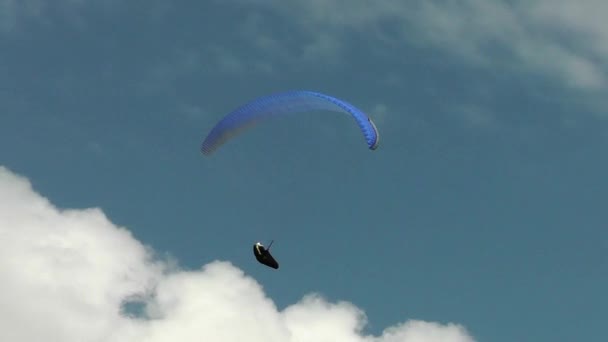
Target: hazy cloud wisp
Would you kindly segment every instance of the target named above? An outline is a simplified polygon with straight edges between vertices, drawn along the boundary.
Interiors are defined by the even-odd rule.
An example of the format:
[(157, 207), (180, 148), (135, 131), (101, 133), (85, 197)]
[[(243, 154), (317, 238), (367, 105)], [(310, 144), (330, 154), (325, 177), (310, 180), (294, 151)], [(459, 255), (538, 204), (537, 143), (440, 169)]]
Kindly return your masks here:
[[(475, 64), (488, 67), (498, 67), (508, 70), (526, 69), (551, 76), (566, 86), (584, 90), (603, 89), (606, 85), (606, 68), (608, 61), (608, 24), (600, 14), (608, 12), (608, 3), (596, 0), (585, 0), (574, 2), (564, 0), (514, 1), (516, 2), (473, 0), (450, 2), (431, 0), (410, 1), (390, 0), (371, 4), (365, 0), (342, 1), (298, 0), (287, 3), (280, 1), (255, 1), (233, 0), (251, 5), (268, 7), (283, 14), (290, 24), (297, 25), (307, 41), (303, 42), (308, 59), (315, 56), (326, 61), (331, 57), (341, 58), (340, 49), (347, 37), (372, 35), (375, 39), (367, 40), (395, 46), (404, 44), (429, 45), (454, 53)], [(362, 46), (361, 49), (382, 49), (384, 46)]]

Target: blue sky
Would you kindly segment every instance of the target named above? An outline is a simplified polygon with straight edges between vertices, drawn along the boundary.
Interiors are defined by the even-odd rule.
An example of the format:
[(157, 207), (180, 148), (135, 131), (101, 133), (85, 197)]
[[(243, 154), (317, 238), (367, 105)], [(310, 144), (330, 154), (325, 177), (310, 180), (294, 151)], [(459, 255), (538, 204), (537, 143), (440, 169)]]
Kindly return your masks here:
[[(183, 269), (195, 270), (215, 260), (227, 261), (257, 281), (280, 310), (314, 291), (333, 302), (346, 300), (367, 313), (369, 334), (380, 334), (384, 328), (408, 320), (461, 324), (478, 341), (596, 341), (605, 340), (608, 235), (606, 225), (607, 170), (606, 79), (608, 27), (600, 13), (606, 13), (608, 5), (594, 1), (431, 1), (383, 1), (373, 4), (366, 1), (149, 1), (144, 5), (118, 1), (104, 2), (59, 0), (55, 2), (0, 0), (0, 164), (31, 182), (35, 190), (59, 208), (100, 208), (112, 223), (131, 232), (135, 238), (161, 255), (171, 255)], [(320, 112), (262, 124), (224, 145), (213, 157), (204, 157), (198, 149), (208, 130), (226, 113), (254, 97), (288, 89), (309, 89), (328, 93), (353, 103), (374, 118), (382, 137), (378, 151), (368, 151), (355, 123), (347, 117)], [(254, 262), (251, 243), (271, 240), (282, 269), (272, 273)]]

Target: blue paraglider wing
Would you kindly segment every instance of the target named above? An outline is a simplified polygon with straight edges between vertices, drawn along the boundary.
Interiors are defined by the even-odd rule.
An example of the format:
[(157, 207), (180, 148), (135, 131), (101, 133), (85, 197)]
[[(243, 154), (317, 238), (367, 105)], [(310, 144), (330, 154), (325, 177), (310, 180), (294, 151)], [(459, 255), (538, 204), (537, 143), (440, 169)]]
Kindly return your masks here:
[(210, 155), (218, 148), (229, 139), (260, 121), (271, 117), (303, 112), (319, 110), (338, 112), (349, 114), (355, 119), (363, 134), (370, 149), (375, 150), (379, 143), (379, 134), (373, 121), (364, 113), (352, 105), (346, 102), (328, 95), (316, 92), (298, 90), (300, 91), (291, 91), (260, 97), (238, 108), (224, 117), (210, 132), (204, 141), (201, 149), (204, 155)]

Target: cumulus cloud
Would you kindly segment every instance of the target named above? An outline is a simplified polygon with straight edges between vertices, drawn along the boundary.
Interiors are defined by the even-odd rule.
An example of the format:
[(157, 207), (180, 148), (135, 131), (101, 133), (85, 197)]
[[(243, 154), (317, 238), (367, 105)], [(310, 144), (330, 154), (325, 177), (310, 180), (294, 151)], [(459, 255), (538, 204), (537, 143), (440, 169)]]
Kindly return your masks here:
[[(154, 257), (153, 251), (136, 240), (126, 228), (116, 226), (98, 209), (60, 209), (32, 189), (28, 180), (0, 166), (0, 341), (105, 341), (190, 341), (339, 342), (470, 342), (474, 340), (461, 325), (416, 321), (410, 321), (385, 329), (381, 336), (369, 336), (362, 333), (367, 318), (362, 310), (347, 302), (332, 303), (315, 294), (306, 295), (302, 300), (280, 311), (264, 293), (261, 285), (228, 262), (215, 261), (197, 270), (181, 270), (168, 262)], [(142, 307), (140, 314), (132, 314), (122, 305), (127, 301), (139, 301)]]

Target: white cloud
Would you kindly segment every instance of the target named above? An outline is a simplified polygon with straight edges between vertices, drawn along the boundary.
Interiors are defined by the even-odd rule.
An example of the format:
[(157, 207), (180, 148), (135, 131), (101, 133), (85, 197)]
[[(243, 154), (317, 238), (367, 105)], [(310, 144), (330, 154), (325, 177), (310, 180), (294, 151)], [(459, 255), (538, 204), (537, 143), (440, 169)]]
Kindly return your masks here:
[[(527, 1), (520, 1), (509, 4), (498, 1), (468, 0), (457, 3), (426, 2), (416, 16), (404, 16), (415, 24), (414, 34), (423, 34), (431, 43), (444, 46), (476, 61), (484, 61), (488, 66), (495, 67), (505, 66), (503, 70), (507, 72), (522, 65), (530, 70), (542, 72), (560, 81), (566, 86), (587, 90), (602, 88), (606, 86), (606, 67), (608, 60), (608, 50), (602, 51), (595, 46), (606, 46), (608, 42), (608, 25), (605, 21), (601, 24), (595, 19), (586, 24), (586, 18), (598, 17), (594, 12), (608, 9), (607, 5), (599, 5), (598, 1), (588, 0), (572, 2), (542, 0), (533, 2)], [(562, 16), (571, 20), (561, 20)]]
[[(316, 295), (305, 296), (302, 300), (280, 311), (264, 293), (261, 285), (228, 262), (215, 261), (198, 270), (184, 271), (152, 257), (151, 250), (147, 249), (125, 229), (114, 225), (97, 209), (60, 210), (34, 191), (28, 180), (0, 167), (0, 316), (0, 340), (5, 341), (119, 342), (128, 341), (198, 341), (331, 342), (469, 342), (474, 340), (460, 325), (410, 321), (387, 329), (378, 337), (364, 335), (361, 331), (366, 322), (364, 313), (348, 302), (331, 303)], [(138, 296), (145, 304), (145, 317), (134, 317), (121, 310), (121, 302)]]
[[(608, 64), (608, 23), (603, 16), (608, 10), (608, 2), (597, 0), (570, 1), (566, 0), (506, 1), (465, 0), (459, 1), (425, 0), (402, 1), (398, 0), (385, 0), (372, 3), (367, 0), (295, 0), (287, 2), (276, 0), (231, 0), (249, 5), (252, 11), (241, 24), (240, 31), (244, 41), (254, 54), (237, 55), (227, 46), (212, 46), (209, 51), (196, 51), (206, 56), (196, 58), (197, 63), (212, 64), (215, 71), (238, 72), (245, 69), (268, 73), (283, 63), (301, 63), (321, 60), (325, 63), (341, 62), (343, 48), (354, 42), (363, 50), (385, 50), (394, 53), (395, 47), (405, 44), (429, 44), (456, 54), (475, 64), (510, 72), (521, 68), (553, 77), (565, 86), (583, 90), (605, 89), (608, 81), (606, 71)], [(45, 0), (0, 0), (0, 32), (14, 30), (24, 18), (37, 18), (44, 21), (50, 5)], [(64, 8), (62, 12), (74, 22), (84, 26), (76, 13), (86, 5), (112, 7), (120, 2), (113, 0), (98, 2), (87, 0), (64, 0), (52, 5)], [(280, 29), (269, 25), (255, 8), (273, 10), (286, 20)], [(277, 33), (291, 30), (297, 28), (298, 45), (278, 39)], [(155, 0), (147, 10), (152, 13), (165, 11), (168, 3), (164, 0)], [(289, 35), (290, 42), (296, 39)]]
[[(431, 45), (456, 54), (477, 65), (496, 68), (508, 72), (523, 68), (553, 77), (565, 86), (586, 90), (604, 89), (607, 81), (606, 68), (608, 64), (608, 23), (602, 15), (608, 11), (608, 3), (600, 0), (583, 0), (575, 2), (566, 0), (506, 1), (467, 0), (459, 1), (424, 0), (412, 1), (388, 0), (371, 3), (366, 0), (299, 0), (288, 2), (275, 0), (254, 2), (258, 5), (266, 5), (280, 12), (304, 32), (310, 43), (307, 57), (314, 56), (325, 58), (329, 56), (340, 57), (340, 49), (346, 37), (373, 36), (377, 42), (400, 45), (405, 42), (423, 45)], [(361, 49), (380, 49), (388, 46), (370, 46), (369, 42), (374, 40), (367, 39)]]

